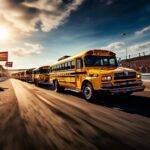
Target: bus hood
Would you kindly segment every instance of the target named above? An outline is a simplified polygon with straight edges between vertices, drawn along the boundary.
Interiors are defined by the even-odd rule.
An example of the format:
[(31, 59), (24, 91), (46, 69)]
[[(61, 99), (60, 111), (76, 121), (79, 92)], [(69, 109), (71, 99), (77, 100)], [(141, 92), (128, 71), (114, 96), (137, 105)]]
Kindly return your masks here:
[(133, 69), (121, 67), (114, 68), (110, 68), (106, 67), (108, 68), (104, 67), (106, 68), (94, 68), (89, 70), (89, 73), (94, 74), (104, 75), (107, 74), (107, 75), (111, 74), (111, 75), (118, 72), (137, 72)]

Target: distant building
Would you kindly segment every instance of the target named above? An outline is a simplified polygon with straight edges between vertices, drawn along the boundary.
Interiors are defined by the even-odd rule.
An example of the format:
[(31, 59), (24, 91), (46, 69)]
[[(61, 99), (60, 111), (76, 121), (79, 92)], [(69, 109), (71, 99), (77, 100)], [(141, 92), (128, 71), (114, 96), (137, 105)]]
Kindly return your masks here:
[(120, 63), (123, 67), (129, 67), (134, 69), (143, 73), (150, 73), (150, 55), (145, 55), (147, 56), (141, 56), (133, 58), (132, 58), (125, 60), (121, 60)]

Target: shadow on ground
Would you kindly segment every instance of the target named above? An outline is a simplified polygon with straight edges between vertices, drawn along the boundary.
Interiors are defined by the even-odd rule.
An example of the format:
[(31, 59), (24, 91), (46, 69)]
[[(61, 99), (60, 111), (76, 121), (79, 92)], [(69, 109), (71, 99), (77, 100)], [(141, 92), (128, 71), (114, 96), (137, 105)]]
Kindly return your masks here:
[[(4, 78), (0, 77), (0, 83), (5, 81), (9, 79), (8, 78)], [(9, 88), (1, 87), (0, 85), (0, 92), (7, 90)]]
[(150, 117), (150, 98), (141, 96), (130, 95), (132, 96), (111, 96), (103, 97), (97, 98), (96, 104), (97, 104), (107, 107), (115, 109), (118, 109), (122, 111), (134, 114), (138, 114), (143, 116)]
[[(130, 96), (105, 96), (97, 95), (95, 102), (93, 102), (94, 104), (103, 106), (115, 109), (118, 109), (122, 111), (130, 113), (135, 114), (141, 115), (146, 117), (150, 117), (150, 98), (148, 97), (132, 95)], [(67, 90), (66, 90), (62, 93), (68, 95), (72, 95), (76, 97), (81, 98), (81, 94), (77, 93)], [(51, 86), (46, 85), (40, 85), (40, 87), (46, 89), (50, 90), (54, 90), (55, 89)]]
[(0, 92), (3, 91), (7, 90), (9, 88), (6, 88), (0, 87)]

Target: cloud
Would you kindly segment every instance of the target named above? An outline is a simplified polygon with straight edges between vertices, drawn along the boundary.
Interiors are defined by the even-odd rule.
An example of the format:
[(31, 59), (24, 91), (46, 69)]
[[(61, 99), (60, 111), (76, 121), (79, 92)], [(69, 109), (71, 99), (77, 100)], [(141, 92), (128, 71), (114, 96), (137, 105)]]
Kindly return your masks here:
[(131, 51), (135, 51), (133, 52), (138, 51), (140, 52), (141, 51), (150, 49), (150, 41), (142, 43), (141, 43), (130, 46), (127, 48)]
[(105, 49), (110, 50), (115, 50), (122, 49), (125, 45), (125, 43), (123, 42), (114, 42), (104, 47), (101, 48)]
[(45, 32), (48, 32), (57, 27), (65, 22), (67, 17), (69, 16), (71, 12), (77, 9), (79, 5), (81, 5), (84, 0), (4, 0), (0, 0), (0, 23), (6, 24), (7, 25), (11, 25), (11, 28), (15, 28), (14, 29), (24, 33), (31, 33), (36, 31), (41, 30)]
[(150, 41), (146, 41), (148, 42), (144, 42), (132, 45), (126, 45), (126, 43), (124, 42), (114, 42), (107, 45), (108, 46), (101, 47), (101, 49), (105, 49), (115, 52), (119, 58), (120, 57), (125, 58), (126, 52), (126, 48), (127, 50), (128, 55), (132, 56), (130, 57), (134, 57), (138, 56), (139, 53), (143, 53), (147, 54), (145, 55), (150, 54), (149, 50), (150, 48)]
[(19, 56), (23, 56), (36, 55), (41, 53), (43, 48), (43, 46), (39, 44), (24, 43), (24, 46), (22, 47), (17, 47), (13, 49), (11, 49), (11, 51), (14, 55)]
[(148, 26), (146, 27), (141, 30), (135, 32), (135, 36), (136, 35), (140, 36), (145, 34), (150, 33), (150, 26)]

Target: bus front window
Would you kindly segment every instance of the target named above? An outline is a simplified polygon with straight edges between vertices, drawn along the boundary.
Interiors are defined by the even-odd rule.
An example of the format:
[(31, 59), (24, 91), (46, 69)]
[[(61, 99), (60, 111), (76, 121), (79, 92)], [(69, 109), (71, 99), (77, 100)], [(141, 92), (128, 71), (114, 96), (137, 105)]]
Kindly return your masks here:
[(104, 66), (109, 67), (117, 67), (118, 65), (116, 58), (117, 57), (111, 56), (93, 56), (89, 55), (91, 56), (85, 56), (84, 60), (85, 62), (85, 66), (88, 67), (106, 67)]
[(50, 69), (42, 69), (41, 68), (40, 73), (47, 74), (50, 72)]

